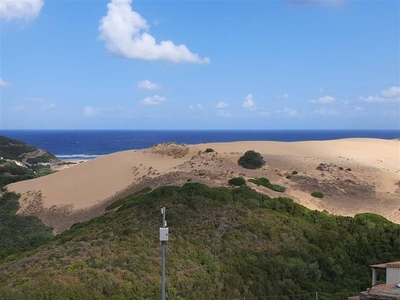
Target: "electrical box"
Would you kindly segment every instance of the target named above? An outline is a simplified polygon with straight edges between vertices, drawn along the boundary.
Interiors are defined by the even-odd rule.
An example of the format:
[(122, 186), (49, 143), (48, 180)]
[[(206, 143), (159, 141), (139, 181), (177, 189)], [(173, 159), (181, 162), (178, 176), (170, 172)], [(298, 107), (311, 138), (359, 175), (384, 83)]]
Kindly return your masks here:
[(160, 228), (160, 241), (168, 241), (168, 228)]

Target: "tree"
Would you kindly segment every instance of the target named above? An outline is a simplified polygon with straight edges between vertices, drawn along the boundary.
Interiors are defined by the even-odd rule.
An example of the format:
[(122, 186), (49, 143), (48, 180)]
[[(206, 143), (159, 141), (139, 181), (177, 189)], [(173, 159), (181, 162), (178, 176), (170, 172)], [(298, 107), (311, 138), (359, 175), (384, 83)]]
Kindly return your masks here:
[(243, 156), (239, 158), (238, 163), (238, 164), (244, 168), (249, 169), (256, 169), (261, 168), (264, 164), (265, 166), (265, 162), (263, 158), (260, 153), (256, 152), (253, 150), (248, 150)]

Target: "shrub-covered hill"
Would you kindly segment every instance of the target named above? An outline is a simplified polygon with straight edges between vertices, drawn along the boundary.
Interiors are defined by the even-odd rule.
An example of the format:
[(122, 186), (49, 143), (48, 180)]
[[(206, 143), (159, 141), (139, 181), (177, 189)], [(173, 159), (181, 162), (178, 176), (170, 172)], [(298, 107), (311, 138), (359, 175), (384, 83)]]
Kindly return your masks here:
[(44, 163), (59, 162), (59, 159), (52, 154), (46, 151), (37, 148), (33, 146), (17, 140), (11, 139), (0, 135), (0, 157), (3, 157), (5, 159), (17, 160), (26, 163), (31, 164)]
[[(2, 136), (0, 136), (0, 189), (9, 184), (16, 182), (46, 175), (54, 172), (48, 167), (39, 163), (56, 163), (61, 161), (59, 159), (50, 153), (25, 143)], [(19, 165), (13, 161), (20, 161)]]
[(275, 299), (312, 299), (311, 295), (318, 291), (321, 299), (346, 299), (347, 294), (355, 294), (360, 290), (365, 290), (370, 284), (369, 264), (400, 259), (400, 227), (376, 215), (362, 214), (355, 217), (338, 217), (315, 211), (311, 211), (285, 198), (271, 199), (244, 186), (237, 188), (210, 188), (204, 185), (192, 183), (179, 187), (171, 186), (159, 188), (149, 193), (128, 197), (118, 210), (87, 222), (74, 225), (71, 229), (59, 235), (47, 245), (25, 254), (18, 259), (0, 264), (0, 299), (160, 299), (160, 245), (158, 239), (158, 229), (161, 223), (160, 207), (166, 206), (170, 238), (167, 247), (167, 287), (168, 299), (238, 299), (278, 295), (291, 295), (310, 294), (296, 297), (284, 296)]

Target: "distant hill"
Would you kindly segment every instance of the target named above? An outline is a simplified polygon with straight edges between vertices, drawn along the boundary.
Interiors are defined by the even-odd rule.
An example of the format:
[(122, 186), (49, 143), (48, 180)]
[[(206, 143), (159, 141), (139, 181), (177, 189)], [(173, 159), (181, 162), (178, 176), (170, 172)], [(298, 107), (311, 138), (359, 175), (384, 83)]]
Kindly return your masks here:
[(49, 167), (52, 165), (60, 162), (60, 160), (52, 154), (46, 151), (27, 144), (23, 142), (2, 136), (0, 136), (0, 188), (2, 188), (8, 184), (38, 177), (49, 174), (53, 172)]
[(61, 161), (52, 154), (44, 150), (35, 147), (26, 143), (17, 140), (11, 139), (0, 135), (0, 156), (4, 159), (16, 160), (21, 162), (26, 165), (32, 165), (40, 163), (56, 163)]
[[(46, 228), (41, 229), (41, 243), (48, 243), (35, 250), (10, 257), (0, 265), (0, 299), (160, 299), (161, 248), (158, 239), (158, 229), (161, 223), (160, 207), (166, 206), (170, 234), (167, 246), (167, 299), (189, 299), (193, 300), (214, 299), (265, 299), (278, 295), (275, 299), (315, 299), (315, 292), (319, 291), (321, 299), (344, 299), (366, 289), (371, 283), (368, 265), (373, 263), (400, 260), (400, 226), (392, 223), (380, 216), (371, 214), (358, 214), (354, 218), (329, 215), (324, 212), (312, 211), (286, 198), (272, 198), (258, 193), (246, 186), (238, 188), (210, 187), (197, 183), (188, 183), (181, 187), (173, 186), (160, 187), (148, 193), (148, 189), (120, 200), (108, 208), (115, 210), (88, 222), (76, 224), (69, 230), (46, 242)], [(24, 245), (17, 241), (13, 241), (13, 248), (23, 249)]]

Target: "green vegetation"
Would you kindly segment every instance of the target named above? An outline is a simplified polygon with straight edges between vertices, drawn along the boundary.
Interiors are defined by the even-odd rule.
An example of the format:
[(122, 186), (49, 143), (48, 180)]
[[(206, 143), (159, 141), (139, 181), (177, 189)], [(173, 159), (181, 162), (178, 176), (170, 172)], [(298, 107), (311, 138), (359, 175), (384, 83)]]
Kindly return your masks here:
[(12, 162), (7, 162), (0, 165), (0, 188), (1, 188), (11, 183), (12, 183), (24, 180), (31, 179), (35, 178), (35, 174), (34, 171), (28, 168), (19, 166)]
[(274, 191), (279, 192), (285, 192), (286, 188), (282, 186), (271, 184), (269, 180), (266, 178), (262, 177), (262, 178), (253, 179), (249, 179), (248, 181), (253, 183), (259, 186), (261, 186), (260, 185), (268, 188)]
[(46, 167), (42, 167), (40, 168), (36, 168), (36, 176), (39, 177), (45, 176), (51, 174), (58, 172), (56, 171), (51, 169), (51, 168)]
[(236, 186), (241, 186), (246, 184), (246, 182), (244, 178), (242, 177), (237, 177), (230, 179), (228, 182), (229, 185)]
[[(15, 214), (19, 208), (18, 200), (20, 196), (11, 192), (4, 192), (0, 198), (0, 261), (10, 255), (15, 257), (22, 252), (27, 250), (36, 248), (39, 246), (52, 239), (52, 229), (44, 225), (37, 217), (29, 216), (21, 216)], [(0, 298), (5, 299), (8, 297), (0, 297)]]
[(316, 191), (312, 193), (311, 192), (311, 196), (318, 198), (323, 198), (324, 196), (322, 192)]
[(400, 226), (392, 223), (382, 217), (370, 214), (361, 214), (354, 218), (333, 216), (326, 213), (309, 210), (286, 198), (272, 199), (256, 192), (247, 186), (232, 189), (219, 187), (211, 188), (201, 184), (190, 183), (181, 187), (166, 186), (138, 196), (129, 196), (118, 210), (84, 223), (77, 224), (38, 250), (31, 251), (24, 257), (0, 266), (0, 299), (160, 299), (160, 248), (157, 231), (161, 221), (160, 207), (167, 206), (167, 218), (170, 231), (170, 239), (167, 246), (167, 287), (168, 299), (205, 299), (236, 299), (282, 295), (279, 299), (311, 299), (306, 296), (293, 297), (289, 295), (324, 293), (339, 293), (337, 297), (320, 294), (321, 299), (346, 299), (345, 294), (354, 295), (370, 286), (369, 264), (399, 260), (400, 246)]
[(243, 156), (239, 158), (238, 163), (238, 164), (244, 168), (249, 169), (256, 169), (261, 168), (264, 164), (265, 166), (265, 162), (263, 158), (260, 153), (256, 152), (253, 150), (248, 150)]
[(26, 159), (27, 163), (34, 165), (34, 164), (43, 163), (49, 163), (53, 158), (54, 160), (54, 156), (48, 153), (44, 153), (43, 155), (37, 157), (31, 158)]
[(347, 168), (346, 170), (348, 171), (352, 171), (351, 168)]
[(215, 151), (211, 148), (208, 148), (204, 151), (207, 153), (213, 152)]
[(146, 187), (146, 188), (140, 190), (130, 195), (130, 197), (126, 197), (122, 199), (120, 199), (114, 202), (106, 208), (106, 211), (108, 211), (119, 207), (126, 203), (127, 201), (131, 201), (140, 195), (145, 194), (151, 191), (152, 190), (150, 187)]
[(20, 156), (26, 153), (33, 152), (37, 150), (37, 148), (35, 147), (19, 141), (2, 136), (0, 136), (0, 157), (16, 160), (21, 160)]
[(292, 175), (297, 175), (298, 173), (297, 169), (296, 171), (295, 169), (292, 173)]

